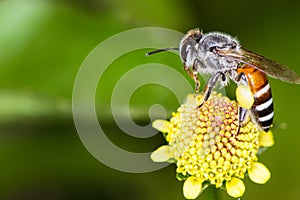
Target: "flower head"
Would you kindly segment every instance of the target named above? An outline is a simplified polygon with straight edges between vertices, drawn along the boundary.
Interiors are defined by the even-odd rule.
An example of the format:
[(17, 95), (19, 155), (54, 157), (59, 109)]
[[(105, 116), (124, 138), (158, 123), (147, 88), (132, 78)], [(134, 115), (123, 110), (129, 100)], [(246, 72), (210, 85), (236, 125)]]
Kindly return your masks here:
[(213, 93), (208, 100), (199, 109), (199, 106), (203, 99), (203, 95), (199, 94), (194, 94), (188, 95), (186, 102), (179, 107), (177, 112), (173, 113), (170, 121), (160, 120), (153, 121), (153, 127), (166, 134), (166, 139), (168, 144), (161, 147), (154, 151), (151, 157), (154, 162), (175, 162), (177, 166), (177, 178), (185, 181), (183, 188), (184, 196), (188, 199), (195, 199), (207, 185), (213, 185), (217, 188), (221, 187), (226, 189), (227, 193), (231, 196), (236, 198), (242, 196), (246, 190), (242, 180), (247, 173), (252, 181), (262, 184), (268, 181), (270, 174), (269, 170), (262, 164), (258, 162), (257, 154), (260, 146), (269, 146), (273, 145), (273, 137), (271, 132), (263, 133), (249, 120), (238, 130), (238, 104), (219, 94)]

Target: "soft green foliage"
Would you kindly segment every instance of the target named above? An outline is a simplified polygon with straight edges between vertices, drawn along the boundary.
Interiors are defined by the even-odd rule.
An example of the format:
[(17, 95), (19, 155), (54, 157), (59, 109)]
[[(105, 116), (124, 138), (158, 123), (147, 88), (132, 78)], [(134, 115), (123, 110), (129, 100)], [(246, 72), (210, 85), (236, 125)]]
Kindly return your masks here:
[[(174, 168), (170, 166), (159, 171), (146, 174), (126, 174), (106, 167), (93, 158), (83, 146), (74, 127), (71, 110), (72, 90), (76, 74), (81, 64), (90, 51), (103, 40), (122, 31), (137, 27), (156, 26), (173, 29), (184, 33), (191, 28), (198, 27), (206, 32), (214, 30), (223, 31), (238, 37), (243, 46), (285, 64), (300, 74), (298, 53), (300, 29), (299, 24), (299, 2), (295, 1), (275, 2), (269, 3), (257, 0), (251, 1), (213, 1), (153, 0), (149, 1), (127, 0), (123, 1), (111, 0), (65, 0), (61, 1), (47, 0), (40, 1), (30, 0), (8, 0), (0, 2), (0, 156), (1, 160), (0, 171), (0, 199), (160, 199), (183, 199), (180, 182), (173, 180)], [(299, 86), (287, 84), (277, 80), (270, 79), (276, 109), (275, 124), (273, 131), (276, 145), (263, 154), (260, 158), (272, 171), (272, 178), (264, 187), (248, 183), (244, 199), (295, 199), (299, 198), (300, 184), (299, 162), (296, 156), (300, 154), (298, 143), (300, 136), (297, 125), (299, 112), (300, 90)], [(116, 144), (124, 149), (143, 152), (150, 151), (163, 144), (163, 139), (160, 135), (147, 139), (137, 139), (126, 135), (117, 128), (111, 116), (110, 99), (114, 85), (124, 73), (137, 65), (152, 62), (163, 63), (174, 68), (188, 78), (183, 70), (179, 57), (170, 53), (157, 54), (150, 59), (144, 56), (147, 49), (129, 53), (114, 62), (100, 81), (96, 96), (96, 105), (100, 122), (104, 122), (104, 129), (109, 131), (108, 137)], [(138, 89), (130, 100), (134, 120), (140, 124), (149, 124), (148, 110), (152, 104), (162, 104), (166, 109), (168, 116), (178, 107), (179, 103), (173, 94), (165, 88), (155, 85), (147, 85)], [(212, 195), (213, 188), (203, 193), (199, 199), (226, 199), (225, 190)], [(233, 94), (234, 86), (227, 94)]]

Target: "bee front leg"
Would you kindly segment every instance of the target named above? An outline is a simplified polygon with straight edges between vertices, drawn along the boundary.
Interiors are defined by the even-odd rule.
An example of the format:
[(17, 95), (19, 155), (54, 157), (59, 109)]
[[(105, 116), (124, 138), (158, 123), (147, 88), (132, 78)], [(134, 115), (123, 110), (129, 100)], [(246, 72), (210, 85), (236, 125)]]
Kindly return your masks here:
[(188, 66), (184, 66), (184, 69), (188, 74), (195, 82), (195, 90), (198, 94), (200, 86), (200, 82), (198, 76), (198, 72), (196, 67), (195, 64), (194, 64), (192, 68), (192, 72)]
[(198, 72), (197, 68), (200, 64), (198, 63), (200, 63), (198, 59), (195, 59), (194, 61), (192, 71), (193, 69), (193, 75), (195, 83), (195, 90), (198, 94), (200, 87), (200, 82), (198, 76)]
[(225, 74), (221, 72), (218, 72), (216, 73), (210, 77), (202, 93), (203, 93), (204, 97), (202, 103), (197, 107), (200, 107), (208, 100), (213, 89), (216, 85), (219, 80), (220, 76), (221, 77), (223, 82), (224, 80), (225, 82), (226, 78)]

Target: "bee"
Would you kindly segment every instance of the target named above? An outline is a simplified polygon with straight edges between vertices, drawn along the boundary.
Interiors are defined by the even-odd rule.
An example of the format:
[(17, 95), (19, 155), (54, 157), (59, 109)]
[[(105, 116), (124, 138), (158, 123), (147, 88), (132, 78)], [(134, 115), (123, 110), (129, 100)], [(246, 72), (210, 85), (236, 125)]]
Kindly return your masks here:
[[(204, 95), (203, 101), (199, 107), (203, 105), (204, 102), (208, 100), (213, 89), (218, 83), (221, 87), (225, 87), (231, 80), (238, 85), (237, 90), (237, 98), (249, 98), (242, 95), (248, 94), (251, 103), (239, 103), (239, 127), (242, 125), (249, 111), (251, 117), (262, 130), (267, 132), (273, 124), (274, 110), (271, 89), (266, 75), (286, 82), (300, 84), (300, 78), (295, 72), (284, 66), (253, 52), (242, 48), (238, 40), (232, 36), (218, 32), (204, 33), (198, 29), (189, 30), (180, 42), (179, 48), (167, 48), (159, 49), (146, 54), (149, 55), (163, 51), (172, 50), (178, 50), (184, 69), (195, 82), (195, 90), (199, 93), (200, 82), (197, 74), (210, 76), (202, 92)], [(248, 88), (250, 92), (238, 92), (238, 88)]]

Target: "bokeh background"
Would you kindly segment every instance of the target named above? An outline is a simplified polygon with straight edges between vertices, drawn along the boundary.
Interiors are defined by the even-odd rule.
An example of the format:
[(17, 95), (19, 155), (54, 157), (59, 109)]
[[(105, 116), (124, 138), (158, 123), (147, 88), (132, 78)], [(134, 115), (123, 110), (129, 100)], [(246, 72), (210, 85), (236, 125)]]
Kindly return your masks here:
[[(182, 192), (182, 183), (175, 179), (175, 166), (171, 165), (158, 171), (142, 174), (131, 174), (117, 171), (102, 164), (90, 155), (81, 142), (76, 131), (72, 117), (72, 89), (76, 74), (81, 64), (90, 51), (102, 41), (113, 35), (132, 28), (154, 26), (173, 29), (183, 33), (192, 28), (198, 27), (206, 32), (214, 30), (222, 31), (238, 37), (242, 45), (288, 66), (299, 74), (300, 18), (299, 1), (263, 1), (259, 0), (245, 1), (213, 1), (153, 0), (149, 1), (127, 0), (120, 1), (114, 0), (46, 0), (42, 1), (26, 0), (1, 0), (0, 5), (0, 162), (0, 199), (47, 199), (51, 200), (76, 199), (184, 199)], [(276, 114), (275, 125), (273, 129), (276, 145), (260, 156), (260, 160), (269, 168), (272, 174), (271, 180), (266, 185), (257, 185), (246, 179), (246, 192), (242, 199), (298, 199), (300, 195), (299, 128), (299, 118), (300, 86), (284, 83), (278, 80), (270, 79), (275, 104)], [(164, 143), (163, 137), (159, 134), (151, 138), (139, 139), (131, 137), (121, 131), (115, 124), (110, 111), (110, 98), (115, 82), (127, 71), (138, 64), (153, 62), (163, 63), (173, 67), (188, 78), (182, 68), (179, 58), (175, 54), (167, 53), (158, 54), (150, 59), (145, 57), (145, 51), (137, 51), (124, 56), (115, 62), (106, 73), (102, 86), (97, 89), (96, 103), (99, 113), (99, 121), (106, 131), (108, 137), (116, 144), (125, 149), (138, 152), (152, 151)], [(165, 88), (155, 85), (146, 85), (138, 89), (131, 99), (130, 106), (135, 110), (133, 118), (137, 124), (144, 125), (150, 122), (148, 110), (152, 104), (158, 103), (164, 106), (169, 115), (178, 107), (179, 103), (171, 92)], [(230, 199), (223, 190), (216, 190), (209, 188), (198, 199)], [(231, 96), (234, 91), (232, 85), (227, 92)]]

